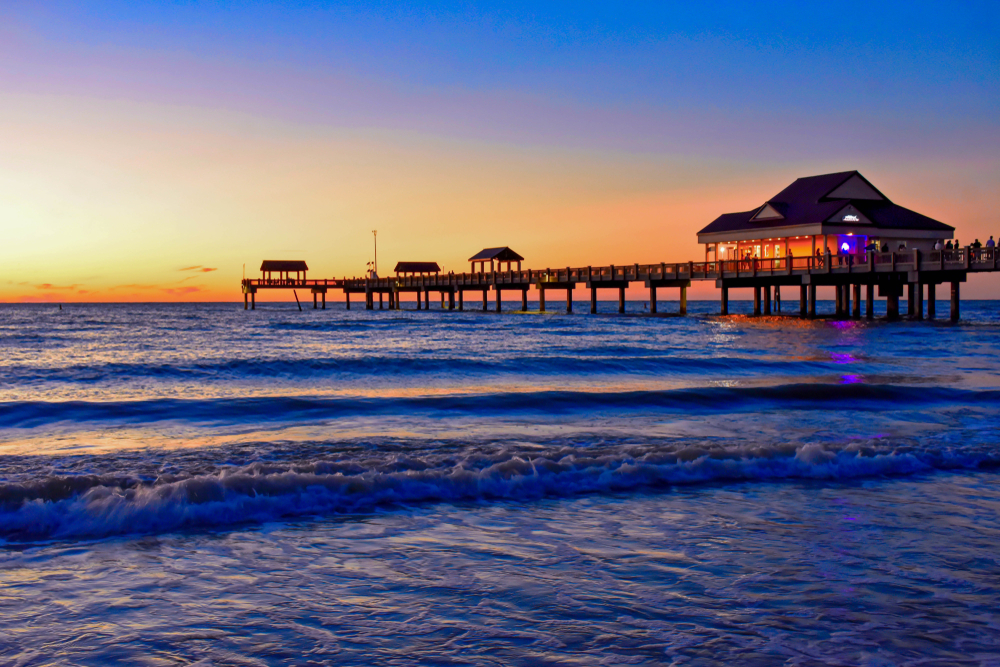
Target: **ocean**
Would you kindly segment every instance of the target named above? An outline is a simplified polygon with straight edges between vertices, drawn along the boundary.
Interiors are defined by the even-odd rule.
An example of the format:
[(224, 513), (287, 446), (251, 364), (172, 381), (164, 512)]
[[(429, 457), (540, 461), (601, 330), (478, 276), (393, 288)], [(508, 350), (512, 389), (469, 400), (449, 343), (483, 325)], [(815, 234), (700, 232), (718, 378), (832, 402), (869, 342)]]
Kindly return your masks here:
[(717, 317), (717, 302), (691, 302), (688, 317), (646, 316), (640, 301), (618, 316), (616, 303), (600, 303), (601, 313), (504, 313), (375, 310), (297, 309), (295, 304), (152, 304), (0, 306), (0, 665), (901, 665), (934, 664), (1000, 665), (1000, 362), (1000, 302), (965, 301), (960, 322), (804, 321), (791, 317), (748, 318), (749, 303), (731, 301), (732, 316)]

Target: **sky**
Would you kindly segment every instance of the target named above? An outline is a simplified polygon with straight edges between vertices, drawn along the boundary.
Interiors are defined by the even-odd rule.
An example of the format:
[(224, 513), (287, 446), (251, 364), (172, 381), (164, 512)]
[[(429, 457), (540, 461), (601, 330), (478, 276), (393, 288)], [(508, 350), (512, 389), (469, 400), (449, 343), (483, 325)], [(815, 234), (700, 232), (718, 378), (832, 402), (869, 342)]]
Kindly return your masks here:
[[(262, 259), (306, 259), (312, 277), (361, 276), (374, 255), (372, 230), (378, 229), (378, 264), (384, 276), (398, 260), (437, 261), (445, 270), (466, 271), (469, 257), (484, 247), (511, 245), (531, 268), (686, 261), (705, 256), (695, 233), (722, 213), (753, 209), (799, 176), (857, 169), (893, 201), (956, 227), (961, 242), (1000, 234), (1000, 2), (878, 2), (527, 3), (132, 2), (39, 2), (0, 0), (0, 301), (240, 301), (240, 275), (257, 276)], [(1000, 276), (973, 276), (963, 297), (1000, 297)], [(713, 284), (693, 286), (693, 298), (716, 298)]]

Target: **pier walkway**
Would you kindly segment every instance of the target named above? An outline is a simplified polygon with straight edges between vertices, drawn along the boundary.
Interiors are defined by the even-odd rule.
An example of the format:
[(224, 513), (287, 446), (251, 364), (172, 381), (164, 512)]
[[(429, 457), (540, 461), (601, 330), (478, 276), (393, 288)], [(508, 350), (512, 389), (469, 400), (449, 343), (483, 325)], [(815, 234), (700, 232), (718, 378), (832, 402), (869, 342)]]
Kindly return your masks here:
[(950, 284), (951, 320), (959, 318), (960, 285), (969, 273), (998, 271), (997, 249), (964, 247), (955, 250), (894, 252), (695, 262), (574, 267), (370, 278), (314, 279), (245, 279), (241, 282), (246, 308), (255, 308), (255, 293), (267, 289), (308, 289), (313, 295), (313, 308), (325, 307), (328, 290), (341, 290), (350, 309), (352, 294), (364, 294), (366, 309), (374, 309), (376, 297), (380, 308), (400, 309), (399, 293), (410, 292), (417, 294), (417, 308), (430, 308), (430, 293), (438, 293), (444, 308), (465, 310), (465, 292), (482, 294), (482, 310), (488, 310), (489, 292), (495, 292), (495, 311), (502, 310), (502, 292), (521, 292), (521, 310), (527, 310), (528, 290), (536, 289), (541, 312), (546, 310), (546, 292), (565, 291), (567, 312), (572, 312), (574, 290), (578, 285), (590, 290), (590, 312), (595, 314), (599, 290), (617, 290), (620, 314), (625, 310), (625, 289), (637, 282), (649, 290), (650, 313), (657, 313), (657, 289), (679, 289), (680, 314), (686, 314), (687, 290), (692, 281), (714, 281), (721, 292), (720, 314), (728, 314), (729, 289), (752, 288), (755, 315), (772, 313), (772, 293), (783, 287), (799, 286), (799, 313), (803, 318), (816, 316), (816, 287), (825, 286), (836, 287), (836, 316), (861, 318), (862, 291), (864, 287), (865, 318), (872, 319), (875, 290), (886, 299), (889, 319), (899, 317), (899, 299), (907, 289), (909, 317), (923, 319), (925, 286), (928, 317), (935, 318), (936, 285)]

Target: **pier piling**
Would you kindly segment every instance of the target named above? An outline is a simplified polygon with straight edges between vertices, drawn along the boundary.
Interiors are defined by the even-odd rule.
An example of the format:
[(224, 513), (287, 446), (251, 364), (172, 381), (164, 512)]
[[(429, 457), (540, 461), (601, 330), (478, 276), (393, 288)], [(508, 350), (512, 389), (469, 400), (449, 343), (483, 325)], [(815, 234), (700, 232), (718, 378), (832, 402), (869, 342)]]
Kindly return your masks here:
[(869, 283), (866, 287), (866, 303), (865, 307), (866, 311), (866, 320), (872, 320), (874, 316), (874, 284)]
[(855, 319), (860, 319), (861, 315), (860, 311), (861, 303), (861, 284), (856, 282), (853, 286), (853, 304), (852, 317)]
[(652, 284), (649, 289), (650, 289), (650, 313), (656, 314), (657, 310), (657, 306), (656, 302), (657, 300), (657, 296), (656, 287)]
[(725, 286), (721, 286), (720, 307), (720, 314), (724, 316), (728, 315), (728, 292), (729, 288)]
[(620, 315), (625, 313), (625, 287), (619, 287), (619, 306), (618, 311)]
[(808, 285), (801, 285), (800, 288), (799, 307), (800, 313), (799, 313), (801, 318), (806, 318), (808, 311)]
[(927, 286), (927, 317), (931, 320), (935, 319), (936, 315), (936, 283), (929, 283)]
[(954, 280), (951, 284), (951, 309), (950, 318), (952, 322), (956, 322), (959, 320), (960, 296), (960, 283)]

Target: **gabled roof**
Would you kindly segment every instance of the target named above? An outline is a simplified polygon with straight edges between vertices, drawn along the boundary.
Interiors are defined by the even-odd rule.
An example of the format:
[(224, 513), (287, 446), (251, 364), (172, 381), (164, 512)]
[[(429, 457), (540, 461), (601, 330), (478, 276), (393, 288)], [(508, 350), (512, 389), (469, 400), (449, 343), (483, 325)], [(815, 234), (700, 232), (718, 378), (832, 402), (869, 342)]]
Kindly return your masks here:
[(435, 273), (440, 272), (440, 266), (435, 262), (412, 262), (402, 261), (397, 263), (394, 270), (397, 273)]
[[(724, 232), (744, 232), (810, 224), (843, 225), (866, 224), (875, 228), (951, 232), (953, 227), (893, 203), (879, 191), (856, 170), (809, 177), (800, 178), (759, 207), (750, 211), (722, 215), (698, 233), (705, 234)], [(846, 210), (847, 214), (838, 219), (832, 217)]]
[(499, 247), (497, 248), (488, 248), (481, 251), (469, 259), (469, 261), (477, 261), (494, 259), (500, 261), (523, 261), (524, 258), (508, 247)]
[(307, 271), (308, 269), (306, 262), (301, 260), (263, 260), (260, 270), (263, 272), (294, 272)]

